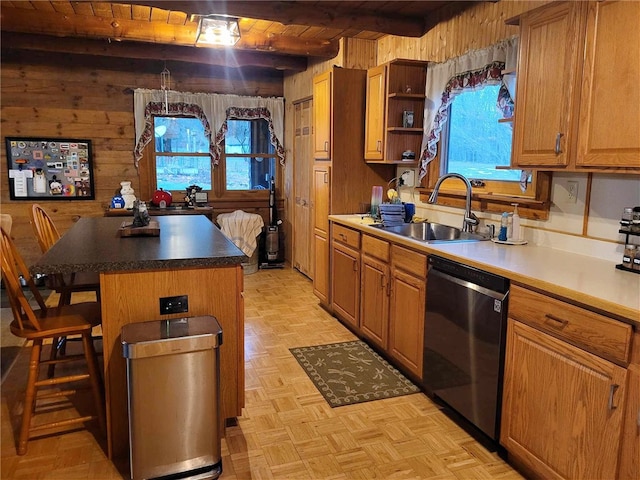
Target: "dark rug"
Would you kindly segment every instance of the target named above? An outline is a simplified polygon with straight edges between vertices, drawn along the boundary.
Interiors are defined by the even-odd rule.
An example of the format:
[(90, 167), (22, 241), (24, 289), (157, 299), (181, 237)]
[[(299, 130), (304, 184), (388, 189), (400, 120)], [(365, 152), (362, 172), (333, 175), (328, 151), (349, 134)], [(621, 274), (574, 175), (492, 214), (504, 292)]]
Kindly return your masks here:
[(331, 407), (335, 407), (400, 396), (420, 392), (420, 389), (371, 349), (368, 345), (361, 341), (351, 341), (325, 345), (291, 348), (291, 352)]

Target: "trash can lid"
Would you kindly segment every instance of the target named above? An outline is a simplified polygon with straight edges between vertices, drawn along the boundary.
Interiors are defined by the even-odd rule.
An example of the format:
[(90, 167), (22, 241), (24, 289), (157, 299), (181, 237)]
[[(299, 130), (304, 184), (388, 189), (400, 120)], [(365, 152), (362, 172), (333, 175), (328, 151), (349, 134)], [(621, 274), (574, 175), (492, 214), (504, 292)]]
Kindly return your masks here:
[[(222, 329), (215, 317), (211, 316), (198, 316), (196, 317), (188, 317), (166, 320), (159, 320), (127, 324), (122, 327), (121, 334), (121, 340), (123, 347), (123, 355), (126, 359), (161, 354), (178, 353), (182, 351), (190, 351), (217, 347), (222, 344)], [(171, 342), (171, 348), (152, 348)]]

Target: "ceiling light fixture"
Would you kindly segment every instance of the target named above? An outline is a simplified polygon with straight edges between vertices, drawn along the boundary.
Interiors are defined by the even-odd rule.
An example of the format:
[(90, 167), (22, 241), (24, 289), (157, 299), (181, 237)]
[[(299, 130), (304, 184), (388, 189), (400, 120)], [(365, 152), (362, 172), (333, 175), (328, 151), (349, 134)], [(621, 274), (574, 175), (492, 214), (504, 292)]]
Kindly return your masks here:
[(224, 46), (232, 46), (236, 44), (240, 38), (240, 32), (238, 18), (229, 17), (218, 15), (209, 15), (200, 17), (196, 39), (196, 44)]

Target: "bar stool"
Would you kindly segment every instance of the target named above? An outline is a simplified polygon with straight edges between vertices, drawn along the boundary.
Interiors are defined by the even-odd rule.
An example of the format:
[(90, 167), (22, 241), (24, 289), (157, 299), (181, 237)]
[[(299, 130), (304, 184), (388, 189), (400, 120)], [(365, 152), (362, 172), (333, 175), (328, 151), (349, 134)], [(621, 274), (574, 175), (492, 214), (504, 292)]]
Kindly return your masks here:
[[(70, 305), (72, 294), (76, 292), (95, 292), (98, 302), (100, 298), (100, 291), (99, 274), (92, 272), (77, 272), (70, 275), (57, 274), (48, 276), (46, 286), (60, 294), (58, 306)], [(46, 211), (38, 204), (33, 204), (30, 213), (32, 226), (42, 253), (46, 253), (61, 237), (53, 221)], [(55, 359), (58, 354), (64, 355), (66, 348), (67, 336), (54, 339), (55, 348), (51, 349), (51, 360)], [(49, 377), (53, 377), (55, 364), (51, 364), (48, 370)]]
[[(70, 275), (53, 275), (48, 286), (55, 291), (60, 294), (59, 306), (70, 304), (72, 293), (77, 292), (88, 292), (92, 291), (96, 292), (97, 299), (99, 300), (100, 291), (99, 276), (96, 272), (78, 272)], [(38, 204), (33, 204), (30, 212), (31, 216), (31, 223), (40, 248), (43, 254), (47, 252), (61, 237), (53, 221), (46, 211)]]
[[(16, 336), (32, 341), (29, 367), (22, 420), (17, 448), (18, 455), (24, 455), (27, 451), (28, 439), (44, 430), (83, 423), (97, 418), (102, 430), (106, 432), (103, 398), (103, 386), (96, 354), (91, 334), (92, 328), (101, 322), (100, 304), (96, 302), (88, 302), (49, 308), (46, 305), (13, 241), (2, 228), (0, 247), (2, 276), (14, 319), (10, 325), (11, 332)], [(32, 426), (32, 418), (36, 413), (37, 401), (50, 398), (63, 397), (76, 393), (76, 389), (71, 387), (63, 390), (46, 389), (39, 395), (37, 391), (43, 387), (50, 387), (87, 380), (92, 391), (97, 415), (86, 415)], [(43, 341), (67, 336), (70, 335), (81, 335), (84, 353), (79, 355), (67, 355), (61, 358), (46, 360), (41, 359)], [(75, 373), (43, 380), (39, 379), (40, 366), (80, 361), (85, 360), (87, 367), (87, 373)], [(34, 310), (25, 295), (20, 283), (20, 277), (25, 280), (39, 307)]]

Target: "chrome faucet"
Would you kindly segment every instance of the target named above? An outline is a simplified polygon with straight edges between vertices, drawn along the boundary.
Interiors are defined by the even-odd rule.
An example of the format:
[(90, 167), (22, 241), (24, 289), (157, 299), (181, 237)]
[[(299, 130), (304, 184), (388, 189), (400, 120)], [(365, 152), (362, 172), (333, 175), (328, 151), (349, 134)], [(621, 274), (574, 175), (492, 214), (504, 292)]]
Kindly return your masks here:
[(457, 178), (464, 182), (466, 186), (466, 200), (463, 224), (463, 232), (473, 232), (473, 228), (478, 225), (479, 221), (475, 214), (471, 213), (471, 198), (472, 186), (469, 180), (461, 174), (455, 173), (447, 173), (439, 178), (436, 183), (433, 191), (428, 200), (428, 204), (436, 204), (440, 186), (445, 179), (450, 178)]

